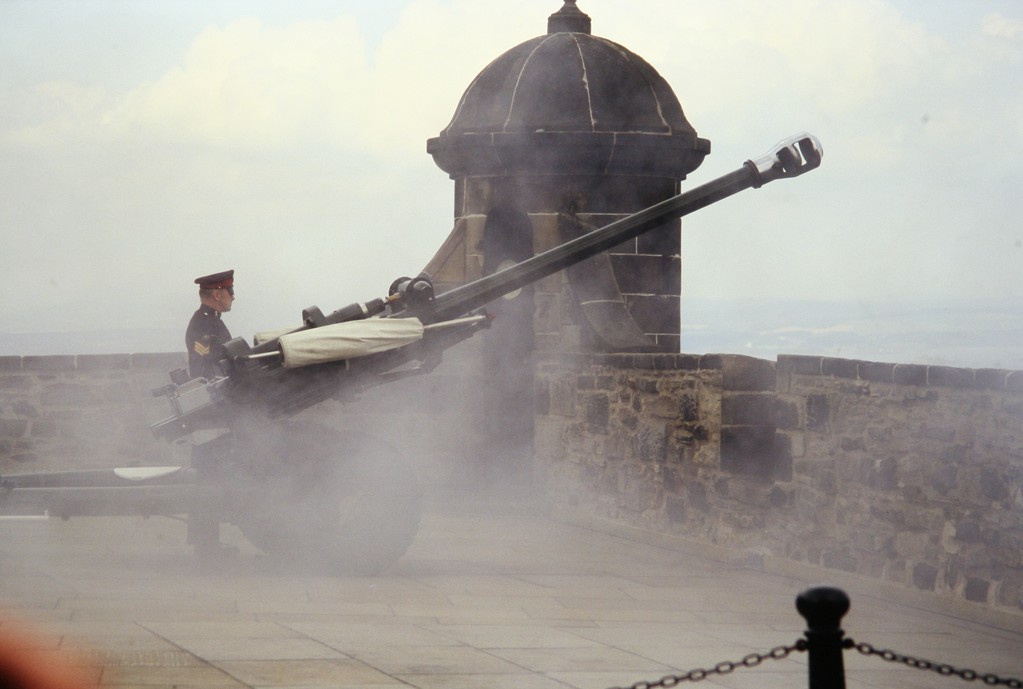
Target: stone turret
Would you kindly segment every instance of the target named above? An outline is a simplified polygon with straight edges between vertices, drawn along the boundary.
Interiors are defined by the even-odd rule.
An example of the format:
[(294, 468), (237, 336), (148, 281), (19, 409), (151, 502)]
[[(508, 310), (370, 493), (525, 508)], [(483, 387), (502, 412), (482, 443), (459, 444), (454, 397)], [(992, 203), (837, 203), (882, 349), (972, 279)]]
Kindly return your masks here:
[[(460, 284), (555, 245), (592, 226), (600, 226), (675, 194), (688, 173), (697, 168), (711, 148), (708, 141), (697, 136), (672, 89), (650, 64), (623, 46), (591, 34), (591, 19), (571, 0), (548, 18), (548, 33), (515, 46), (492, 61), (466, 89), (449, 124), (427, 146), (436, 163), (455, 180), (455, 228), (427, 270), (442, 285)], [(656, 231), (521, 294), (530, 301), (537, 350), (678, 350), (681, 269), (679, 220)]]

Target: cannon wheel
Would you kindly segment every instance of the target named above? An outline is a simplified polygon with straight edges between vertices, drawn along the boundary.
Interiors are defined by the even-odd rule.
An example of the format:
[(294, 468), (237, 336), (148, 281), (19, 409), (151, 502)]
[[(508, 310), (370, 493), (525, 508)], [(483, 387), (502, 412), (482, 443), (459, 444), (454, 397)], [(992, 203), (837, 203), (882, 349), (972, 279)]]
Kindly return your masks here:
[(253, 456), (261, 457), (263, 487), (236, 520), (247, 540), (282, 564), (329, 574), (366, 576), (376, 574), (397, 562), (414, 540), (421, 518), (422, 496), (414, 470), (400, 453), (379, 439), (360, 433), (339, 431), (316, 425), (290, 422), (271, 436), (256, 434), (259, 447), (253, 447)]

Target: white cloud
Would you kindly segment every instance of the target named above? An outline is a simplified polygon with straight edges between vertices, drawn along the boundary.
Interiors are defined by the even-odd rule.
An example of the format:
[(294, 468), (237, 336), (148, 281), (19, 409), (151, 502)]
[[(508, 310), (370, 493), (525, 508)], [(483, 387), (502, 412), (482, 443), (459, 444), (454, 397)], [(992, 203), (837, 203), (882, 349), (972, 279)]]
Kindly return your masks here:
[(199, 35), (189, 50), (184, 63), (152, 83), (142, 85), (104, 116), (104, 124), (122, 132), (142, 126), (148, 134), (170, 140), (186, 138), (213, 146), (229, 145), (255, 149), (277, 149), (314, 142), (357, 147), (358, 139), (350, 135), (365, 123), (361, 97), (367, 90), (370, 76), (366, 68), (365, 49), (357, 26), (351, 18), (341, 17), (332, 22), (300, 22), (284, 27), (263, 26), (257, 19), (243, 18), (222, 29), (211, 26)]
[(987, 35), (1018, 41), (1023, 40), (1023, 21), (1009, 18), (997, 13), (984, 16), (981, 22), (982, 31)]

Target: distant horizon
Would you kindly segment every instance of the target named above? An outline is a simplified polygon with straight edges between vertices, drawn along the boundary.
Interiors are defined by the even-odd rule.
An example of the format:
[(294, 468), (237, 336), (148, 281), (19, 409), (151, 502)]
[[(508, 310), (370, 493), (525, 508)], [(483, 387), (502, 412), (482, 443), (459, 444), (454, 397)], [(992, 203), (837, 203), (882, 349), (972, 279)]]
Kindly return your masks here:
[[(682, 300), (681, 352), (699, 354), (713, 353), (746, 355), (775, 361), (779, 355), (808, 355), (898, 363), (1023, 370), (1023, 309), (1011, 298), (996, 301), (965, 299), (956, 301), (912, 299), (898, 301), (836, 300), (690, 297)], [(0, 331), (0, 356), (36, 356), (184, 352), (183, 326), (175, 326), (35, 332)], [(250, 340), (255, 330), (247, 332), (249, 318), (231, 317), (231, 332)]]

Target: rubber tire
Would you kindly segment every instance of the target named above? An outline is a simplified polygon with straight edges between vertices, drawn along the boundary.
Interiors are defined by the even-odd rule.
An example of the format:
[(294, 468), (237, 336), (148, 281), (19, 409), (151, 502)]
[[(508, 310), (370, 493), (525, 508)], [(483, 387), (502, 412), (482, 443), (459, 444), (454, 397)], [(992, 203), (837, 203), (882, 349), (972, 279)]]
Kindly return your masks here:
[(288, 568), (309, 569), (321, 574), (366, 576), (377, 574), (394, 564), (410, 547), (418, 530), (422, 508), (422, 496), (416, 474), (404, 456), (379, 439), (356, 432), (342, 432), (321, 426), (290, 422), (271, 438), (263, 438), (253, 453), (272, 453), (275, 462), (269, 466), (258, 503), (247, 508), (237, 521), (240, 530), (252, 544)]

